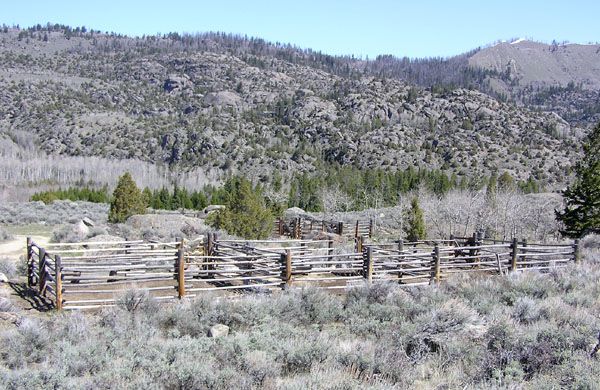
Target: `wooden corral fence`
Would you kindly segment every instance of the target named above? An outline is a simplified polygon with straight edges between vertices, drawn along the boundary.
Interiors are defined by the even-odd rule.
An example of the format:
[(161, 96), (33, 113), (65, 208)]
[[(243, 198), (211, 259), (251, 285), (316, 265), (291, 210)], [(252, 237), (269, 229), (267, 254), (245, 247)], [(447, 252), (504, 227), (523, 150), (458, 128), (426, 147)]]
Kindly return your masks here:
[(525, 240), (519, 241), (515, 238), (511, 243), (486, 244), (476, 241), (461, 241), (455, 239), (451, 240), (424, 241), (405, 243), (401, 241), (392, 244), (364, 245), (366, 279), (371, 281), (382, 280), (392, 280), (402, 284), (429, 284), (433, 281), (438, 282), (455, 273), (468, 273), (475, 272), (489, 274), (504, 274), (515, 271), (534, 270), (548, 270), (566, 266), (571, 262), (579, 262), (579, 243), (559, 245), (529, 244)]
[(116, 304), (116, 297), (126, 290), (132, 288), (146, 289), (157, 300), (171, 300), (188, 296), (192, 297), (207, 291), (232, 290), (263, 290), (307, 286), (311, 285), (331, 289), (343, 289), (365, 280), (370, 283), (392, 281), (404, 285), (420, 285), (440, 282), (452, 274), (476, 272), (489, 275), (519, 271), (555, 269), (579, 260), (579, 243), (560, 245), (543, 245), (514, 240), (510, 243), (486, 244), (456, 240), (439, 240), (412, 242), (399, 241), (386, 244), (369, 244), (359, 237), (354, 248), (334, 247), (334, 241), (302, 240), (220, 240), (213, 234), (208, 234), (201, 247), (189, 248), (184, 242), (152, 243), (137, 241), (49, 244), (44, 248), (27, 239), (28, 285), (52, 302), (57, 309), (87, 309)]
[(358, 220), (354, 223), (346, 223), (338, 221), (315, 220), (298, 217), (286, 221), (281, 218), (277, 219), (274, 224), (273, 236), (278, 237), (288, 237), (294, 239), (304, 239), (319, 232), (334, 233), (349, 238), (354, 238), (362, 236), (371, 238), (373, 233), (373, 220)]
[(41, 295), (51, 300), (57, 309), (73, 309), (88, 308), (115, 304), (115, 296), (132, 287), (148, 290), (152, 296), (159, 300), (178, 298), (176, 293), (178, 266), (183, 263), (183, 249), (182, 242), (161, 243), (151, 243), (140, 241), (100, 242), (47, 244), (43, 249), (28, 238), (28, 283), (30, 287), (37, 286)]

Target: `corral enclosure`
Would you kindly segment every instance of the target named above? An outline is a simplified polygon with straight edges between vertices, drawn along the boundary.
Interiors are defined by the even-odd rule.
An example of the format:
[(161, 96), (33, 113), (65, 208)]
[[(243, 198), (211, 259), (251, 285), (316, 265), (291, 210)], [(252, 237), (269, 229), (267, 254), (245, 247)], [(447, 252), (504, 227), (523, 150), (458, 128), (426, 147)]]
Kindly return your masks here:
[[(123, 241), (49, 244), (43, 247), (28, 239), (27, 247), (28, 285), (50, 301), (56, 309), (89, 309), (116, 304), (116, 297), (126, 289), (137, 288), (146, 290), (157, 300), (170, 300), (196, 296), (204, 292), (229, 290), (261, 292), (309, 286), (343, 290), (361, 283), (394, 282), (407, 287), (441, 282), (454, 273), (477, 273), (485, 275), (503, 275), (509, 272), (542, 271), (563, 267), (579, 260), (579, 246), (577, 240), (572, 244), (536, 244), (515, 240), (511, 242), (491, 242), (474, 237), (410, 242), (399, 241), (383, 243), (371, 242), (362, 236), (355, 237), (354, 244), (347, 245), (333, 240), (285, 239), (259, 240), (224, 240), (210, 233), (200, 239), (192, 241), (163, 242)], [(360, 224), (354, 226), (358, 232)]]

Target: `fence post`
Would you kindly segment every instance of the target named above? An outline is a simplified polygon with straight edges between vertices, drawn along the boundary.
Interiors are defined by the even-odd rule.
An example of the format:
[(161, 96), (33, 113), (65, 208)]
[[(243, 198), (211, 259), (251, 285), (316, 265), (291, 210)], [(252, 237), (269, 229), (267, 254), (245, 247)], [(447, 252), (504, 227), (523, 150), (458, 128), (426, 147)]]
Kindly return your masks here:
[(522, 240), (523, 250), (523, 254), (522, 259), (521, 261), (525, 262), (526, 260), (525, 254), (527, 250), (526, 249), (528, 245), (527, 240), (528, 239), (524, 239)]
[(60, 255), (55, 255), (55, 279), (56, 309), (60, 311), (63, 307), (62, 288), (62, 261)]
[(399, 252), (403, 252), (404, 250), (404, 240), (402, 239), (401, 238), (398, 242), (398, 250)]
[(340, 236), (343, 235), (343, 222), (339, 221), (338, 224), (338, 233)]
[(282, 271), (281, 273), (282, 281), (282, 287), (283, 289), (291, 287), (292, 282), (292, 261), (291, 252), (289, 249), (280, 255), (280, 259)]
[(28, 288), (31, 288), (32, 284), (32, 274), (33, 270), (32, 259), (31, 250), (32, 252), (32, 247), (31, 245), (32, 241), (31, 237), (27, 237), (26, 239), (26, 243), (27, 247), (26, 246), (27, 272), (27, 284)]
[(373, 267), (373, 248), (371, 246), (364, 248), (367, 250), (363, 250), (363, 276), (369, 284), (372, 283)]
[(39, 294), (45, 296), (45, 280), (46, 256), (46, 252), (44, 248), (39, 248), (38, 263), (38, 274)]
[(581, 258), (580, 244), (580, 240), (575, 238), (573, 246), (574, 257), (574, 261), (576, 264), (580, 262)]
[(518, 241), (516, 237), (513, 237), (513, 239), (511, 245), (511, 258), (510, 271), (516, 271), (517, 267), (518, 249)]
[(370, 219), (369, 222), (369, 230), (368, 237), (371, 238), (372, 238), (373, 230), (373, 219)]
[(213, 246), (213, 234), (209, 232), (210, 233), (207, 233), (206, 253), (206, 256), (212, 256)]
[(296, 220), (295, 230), (294, 235), (294, 239), (301, 239), (302, 231), (302, 221), (301, 217), (298, 217)]
[(185, 296), (185, 271), (184, 246), (184, 242), (182, 238), (178, 245), (179, 246), (177, 256), (177, 262), (176, 262), (178, 290), (178, 298), (180, 299)]
[(439, 283), (441, 278), (440, 265), (440, 256), (439, 243), (436, 242), (434, 245), (433, 258), (433, 280), (437, 283)]
[(361, 234), (361, 236), (358, 236), (355, 238), (356, 246), (355, 252), (358, 253), (362, 253), (363, 247), (363, 242), (364, 238)]
[(353, 237), (358, 238), (359, 236), (359, 220), (357, 219), (355, 227), (355, 236)]
[(333, 254), (333, 240), (328, 240), (328, 256), (332, 256)]

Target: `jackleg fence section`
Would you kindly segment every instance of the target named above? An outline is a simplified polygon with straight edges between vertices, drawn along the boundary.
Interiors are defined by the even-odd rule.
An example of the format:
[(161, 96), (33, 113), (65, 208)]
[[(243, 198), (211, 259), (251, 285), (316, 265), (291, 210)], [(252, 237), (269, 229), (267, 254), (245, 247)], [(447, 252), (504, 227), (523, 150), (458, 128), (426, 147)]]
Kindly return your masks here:
[(539, 271), (543, 272), (562, 267), (579, 260), (579, 243), (558, 245), (528, 244), (525, 240), (485, 245), (481, 241), (439, 240), (377, 244), (365, 244), (361, 237), (353, 250), (346, 246), (334, 247), (332, 240), (220, 240), (213, 234), (208, 234), (201, 247), (188, 242), (151, 243), (140, 241), (100, 242), (49, 244), (43, 248), (27, 238), (27, 285), (53, 303), (57, 309), (87, 309), (116, 304), (118, 297), (126, 290), (134, 288), (147, 290), (156, 300), (170, 300), (195, 296), (206, 291), (259, 291), (316, 286), (329, 289), (343, 289), (364, 281), (369, 283), (392, 282), (408, 286), (422, 285), (441, 282), (453, 274), (479, 273), (485, 275), (502, 275), (512, 272)]
[(514, 243), (510, 246), (518, 248), (514, 254), (516, 258), (513, 269), (516, 270), (540, 270), (545, 271), (565, 266), (572, 262), (580, 260), (578, 250), (579, 243), (578, 241), (573, 245), (556, 245), (534, 244), (528, 244), (525, 240), (520, 243)]
[(347, 223), (340, 221), (316, 220), (298, 217), (287, 220), (279, 218), (274, 223), (273, 236), (278, 237), (288, 237), (292, 239), (305, 239), (314, 236), (320, 232), (333, 233), (350, 239), (362, 236), (372, 238), (374, 227), (373, 220), (357, 220), (356, 223)]
[(47, 253), (46, 249), (35, 243), (31, 238), (27, 238), (27, 247), (26, 251), (27, 257), (27, 284), (30, 289), (35, 289), (38, 293), (40, 297), (44, 297), (59, 310), (63, 308), (63, 301), (62, 296), (63, 290), (62, 285), (63, 279), (61, 259), (58, 255)]
[[(147, 290), (154, 298), (161, 300), (177, 298), (177, 269), (182, 253), (182, 242), (158, 243), (146, 243), (142, 241), (123, 241), (119, 242), (95, 242), (47, 244), (45, 248), (38, 248), (36, 257), (36, 245), (32, 242), (27, 252), (33, 254), (30, 268), (34, 271), (30, 281), (34, 282), (37, 278), (40, 288), (47, 287), (48, 279), (58, 282), (54, 291), (55, 304), (57, 308), (72, 309), (83, 309), (116, 304), (116, 296), (128, 289), (135, 288)], [(36, 273), (37, 269), (46, 271)]]

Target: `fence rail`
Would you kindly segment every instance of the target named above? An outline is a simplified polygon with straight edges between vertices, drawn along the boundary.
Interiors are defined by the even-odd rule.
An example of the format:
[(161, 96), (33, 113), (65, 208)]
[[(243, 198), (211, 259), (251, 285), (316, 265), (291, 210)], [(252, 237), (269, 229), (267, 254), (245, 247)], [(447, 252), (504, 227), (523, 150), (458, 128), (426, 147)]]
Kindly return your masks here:
[(350, 251), (334, 247), (333, 241), (287, 239), (279, 240), (220, 240), (213, 234), (208, 234), (201, 247), (192, 248), (185, 245), (184, 241), (157, 243), (139, 241), (97, 242), (38, 245), (28, 237), (27, 242), (27, 285), (53, 303), (56, 309), (86, 309), (115, 305), (118, 294), (130, 288), (146, 289), (157, 300), (171, 300), (200, 294), (205, 291), (235, 290), (240, 291), (315, 286), (330, 289), (344, 289), (362, 280), (372, 283), (388, 281), (410, 286), (441, 282), (452, 274), (474, 272), (489, 275), (536, 270), (547, 271), (579, 261), (579, 242), (563, 245), (529, 244), (525, 240), (490, 244), (479, 241), (459, 239), (385, 243), (381, 244), (365, 243), (360, 235), (356, 240), (355, 249)]
[(374, 226), (372, 220), (357, 220), (355, 224), (349, 223), (345, 223), (341, 221), (318, 220), (308, 219), (298, 217), (287, 220), (279, 218), (274, 222), (273, 237), (288, 237), (292, 239), (301, 239), (313, 236), (321, 232), (332, 233), (349, 238), (356, 238), (362, 236), (372, 238)]

